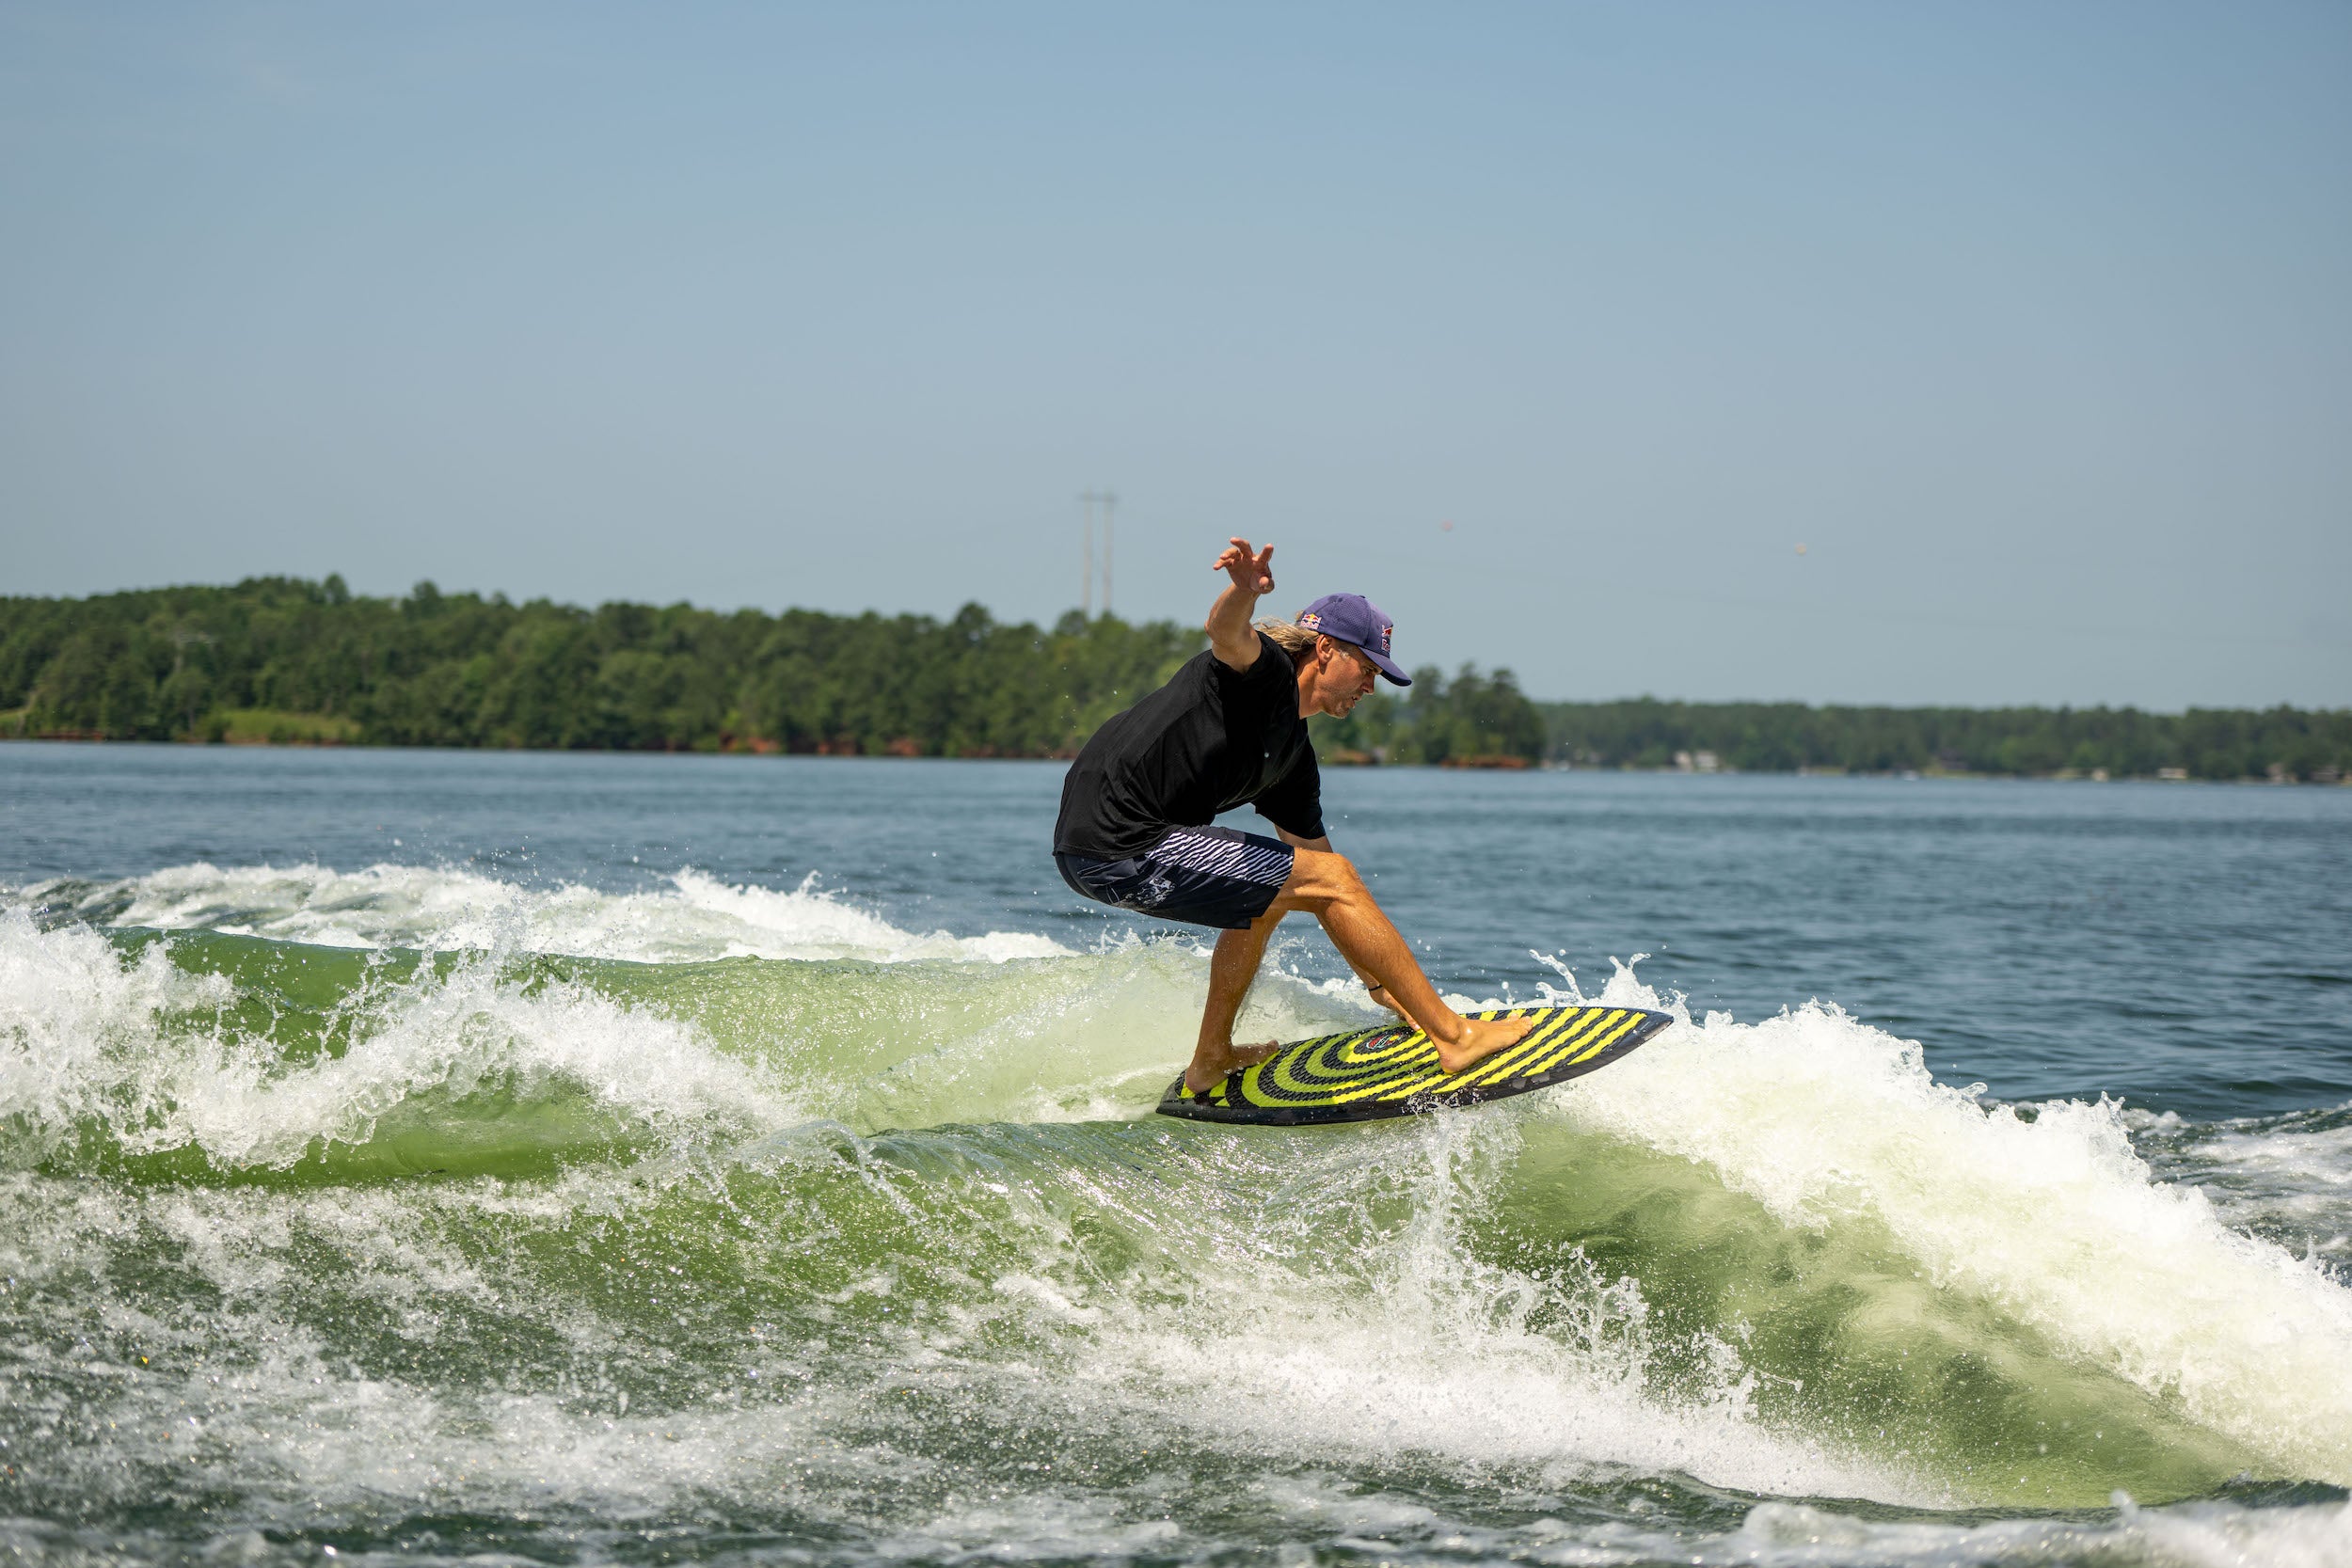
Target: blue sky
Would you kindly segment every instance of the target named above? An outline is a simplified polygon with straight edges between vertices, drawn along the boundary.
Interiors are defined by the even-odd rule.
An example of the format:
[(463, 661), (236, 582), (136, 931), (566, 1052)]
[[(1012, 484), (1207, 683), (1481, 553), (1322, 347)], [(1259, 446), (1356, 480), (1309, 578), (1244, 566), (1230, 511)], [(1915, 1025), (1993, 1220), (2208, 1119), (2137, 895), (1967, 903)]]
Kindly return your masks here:
[(1116, 489), (1120, 612), (1197, 618), (1226, 533), (1276, 542), (1279, 609), (1338, 588), (1366, 592), (1395, 616), (1400, 657), (1512, 665), (1535, 694), (1955, 703), (2352, 704), (2352, 7), (2323, 5), (1282, 7), (28, 5), (0, 0), (0, 593), (75, 593), (277, 572), (554, 596), (946, 612), (975, 597), (1008, 618), (1051, 618), (1079, 600), (1079, 490)]

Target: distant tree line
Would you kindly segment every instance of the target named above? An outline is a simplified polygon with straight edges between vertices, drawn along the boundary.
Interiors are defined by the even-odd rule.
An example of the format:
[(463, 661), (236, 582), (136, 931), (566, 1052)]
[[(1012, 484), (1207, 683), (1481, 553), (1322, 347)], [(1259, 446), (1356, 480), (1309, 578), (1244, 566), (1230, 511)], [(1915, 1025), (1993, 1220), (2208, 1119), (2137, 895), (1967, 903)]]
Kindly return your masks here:
[[(1199, 628), (1068, 613), (1051, 627), (997, 622), (977, 603), (947, 618), (706, 610), (612, 602), (594, 609), (440, 591), (424, 581), (400, 600), (355, 595), (333, 575), (321, 583), (279, 578), (65, 599), (0, 597), (0, 736), (165, 740), (343, 740), (388, 745), (970, 756), (1062, 756), (1205, 645)], [(2200, 710), (2173, 717), (2123, 710), (1816, 708), (1796, 705), (1635, 702), (1537, 705), (1506, 671), (1423, 669), (1403, 693), (1384, 687), (1345, 720), (1314, 721), (1327, 760), (1518, 767), (1547, 758), (1586, 768), (1708, 766), (1761, 771), (1806, 768), (2026, 774), (2106, 770), (2115, 776), (2337, 778), (2352, 767), (2352, 712)]]
[(0, 599), (0, 733), (155, 740), (340, 736), (380, 745), (1030, 756), (1067, 752), (1204, 644), (1197, 630), (1070, 615), (1051, 630), (998, 623), (976, 604), (951, 617), (733, 612), (612, 602), (595, 609), (440, 591), (424, 581), (399, 601), (354, 595), (332, 576), (321, 583), (278, 578), (69, 599)]
[(1807, 768), (1875, 772), (1914, 771), (2038, 776), (2066, 773), (2225, 780), (2257, 777), (2335, 783), (2352, 772), (2352, 711), (2191, 709), (2178, 716), (2145, 713), (2129, 707), (1974, 709), (1811, 706), (1795, 704), (1693, 704), (1644, 699), (1606, 703), (1541, 705), (1551, 757), (1573, 766), (1609, 768), (1715, 767), (1737, 770), (1790, 771)]
[[(385, 745), (1017, 757), (1073, 754), (1101, 722), (1160, 684), (1206, 643), (1200, 628), (1069, 613), (1051, 628), (999, 623), (976, 603), (945, 621), (915, 615), (731, 612), (613, 602), (593, 609), (442, 591), (424, 581), (400, 600), (356, 596), (333, 575), (321, 583), (280, 578), (66, 599), (0, 598), (0, 736), (159, 740), (353, 741)], [(1468, 670), (1449, 688), (1430, 671), (1405, 722), (1389, 714), (1361, 754), (1437, 761), (1486, 752), (1533, 762), (1543, 751), (1543, 723), (1504, 671), (1488, 679)]]

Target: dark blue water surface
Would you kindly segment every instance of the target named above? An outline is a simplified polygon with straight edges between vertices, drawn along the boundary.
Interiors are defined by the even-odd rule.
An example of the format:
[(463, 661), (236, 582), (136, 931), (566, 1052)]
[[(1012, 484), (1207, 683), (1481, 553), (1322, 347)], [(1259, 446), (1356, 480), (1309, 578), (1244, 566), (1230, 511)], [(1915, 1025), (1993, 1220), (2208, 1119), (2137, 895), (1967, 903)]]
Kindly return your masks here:
[[(2017, 1101), (2106, 1095), (2202, 1119), (2335, 1105), (2352, 1096), (2352, 790), (2313, 787), (1542, 772), (1504, 774), (1332, 769), (1326, 782), (1334, 845), (1356, 858), (1441, 986), (1486, 998), (1550, 977), (1529, 950), (1557, 954), (1589, 982), (1639, 952), (1645, 979), (1749, 1019), (1817, 997), (1923, 1044), (1935, 1073)], [(1151, 923), (1083, 903), (1055, 878), (1047, 850), (1063, 770), (1057, 764), (290, 750), (0, 745), (0, 881), (117, 879), (192, 863), (460, 865), (516, 881), (631, 890), (691, 865), (730, 881), (789, 888), (807, 877), (907, 928), (1038, 931), (1073, 945)], [(1337, 958), (1306, 929), (1280, 955), (1306, 973), (1336, 973)]]

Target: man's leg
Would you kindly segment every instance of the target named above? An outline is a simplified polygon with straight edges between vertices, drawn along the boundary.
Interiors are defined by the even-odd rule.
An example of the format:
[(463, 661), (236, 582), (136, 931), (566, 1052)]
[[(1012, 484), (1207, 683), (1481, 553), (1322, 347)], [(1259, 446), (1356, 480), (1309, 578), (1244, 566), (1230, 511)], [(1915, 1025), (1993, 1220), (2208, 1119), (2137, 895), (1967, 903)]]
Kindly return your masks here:
[(1534, 1026), (1531, 1020), (1477, 1021), (1464, 1018), (1442, 1003), (1401, 936), (1374, 900), (1352, 863), (1339, 854), (1301, 848), (1295, 852), (1290, 876), (1267, 911), (1247, 929), (1223, 931), (1213, 957), (1210, 993), (1193, 1064), (1185, 1076), (1196, 1090), (1210, 1086), (1228, 1072), (1271, 1054), (1272, 1047), (1234, 1048), (1231, 1030), (1275, 925), (1293, 909), (1314, 913), (1341, 953), (1359, 973), (1372, 974), (1397, 1005), (1437, 1044), (1442, 1070), (1458, 1072), (1518, 1041)]
[(1274, 908), (1303, 908), (1314, 913), (1337, 948), (1353, 966), (1375, 978), (1400, 1009), (1437, 1043), (1441, 1069), (1456, 1073), (1518, 1041), (1534, 1026), (1531, 1020), (1478, 1021), (1465, 1018), (1443, 1004), (1396, 928), (1375, 903), (1352, 863), (1337, 853), (1301, 849), (1296, 852), (1292, 876)]
[(1463, 1043), (1463, 1035), (1473, 1023), (1442, 1002), (1401, 932), (1373, 897), (1353, 864), (1341, 856), (1317, 856), (1317, 861), (1339, 861), (1339, 865), (1311, 865), (1298, 892), (1298, 907), (1312, 911), (1343, 958), (1378, 982), (1400, 1010), (1438, 1042), (1438, 1057), (1448, 1072), (1459, 1072), (1480, 1055), (1490, 1055), (1502, 1046), (1494, 1043), (1456, 1064), (1447, 1058), (1447, 1046)]
[(1236, 1048), (1231, 1037), (1239, 1010), (1256, 975), (1272, 931), (1286, 911), (1277, 904), (1247, 927), (1223, 929), (1213, 950), (1208, 997), (1193, 1060), (1186, 1071), (1186, 1081), (1197, 1092), (1210, 1087), (1234, 1070), (1263, 1059), (1277, 1048), (1272, 1044)]

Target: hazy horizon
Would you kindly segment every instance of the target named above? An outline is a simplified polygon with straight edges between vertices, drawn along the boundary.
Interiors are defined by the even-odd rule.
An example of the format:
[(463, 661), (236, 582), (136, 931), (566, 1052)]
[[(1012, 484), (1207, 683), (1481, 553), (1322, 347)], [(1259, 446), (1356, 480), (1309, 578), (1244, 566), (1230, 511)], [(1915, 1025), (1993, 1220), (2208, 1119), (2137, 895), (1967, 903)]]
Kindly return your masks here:
[(2149, 708), (2352, 705), (2352, 11), (2341, 7), (1499, 8), (1423, 13), (1325, 8), (736, 9), (86, 8), (0, 4), (0, 594), (69, 594), (340, 570), (356, 592), (398, 595), (416, 580), (513, 596), (948, 614), (966, 599), (1043, 624), (1080, 602), (1079, 492), (1116, 490), (1119, 612), (1195, 622), (1227, 533), (1277, 544), (1275, 612), (1349, 588), (1389, 610), (1406, 662), (1512, 667), (1534, 696)]

